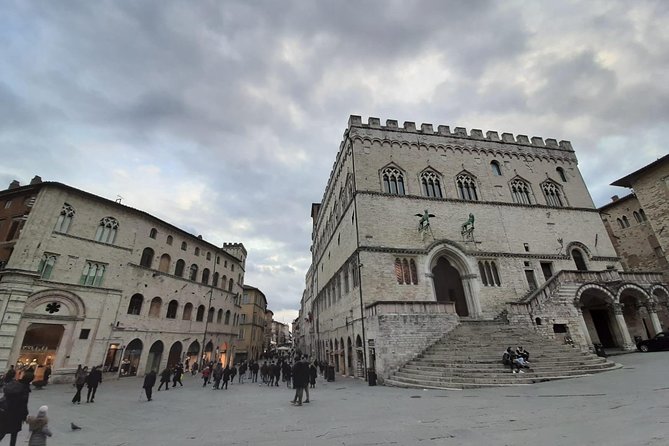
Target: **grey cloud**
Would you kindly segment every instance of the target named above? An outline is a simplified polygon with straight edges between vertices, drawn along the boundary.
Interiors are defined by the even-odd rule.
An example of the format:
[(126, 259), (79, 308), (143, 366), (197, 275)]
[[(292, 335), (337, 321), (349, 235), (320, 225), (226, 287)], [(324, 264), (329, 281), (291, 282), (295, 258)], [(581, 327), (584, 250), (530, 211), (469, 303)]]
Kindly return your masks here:
[[(10, 2), (0, 22), (0, 37), (10, 64), (0, 65), (0, 151), (14, 155), (0, 173), (0, 181), (7, 182), (13, 174), (28, 181), (34, 174), (114, 197), (110, 185), (113, 169), (133, 169), (127, 164), (152, 163), (159, 166), (177, 192), (191, 180), (206, 183), (205, 209), (186, 211), (152, 202), (158, 215), (180, 226), (208, 234), (229, 234), (236, 241), (269, 239), (281, 252), (250, 251), (246, 281), (266, 291), (272, 308), (298, 308), (310, 246), (310, 204), (321, 199), (349, 114), (482, 128), (573, 140), (584, 174), (598, 203), (606, 201), (612, 190), (606, 184), (630, 170), (629, 162), (652, 161), (662, 146), (668, 117), (669, 89), (661, 80), (669, 61), (668, 36), (663, 29), (669, 11), (666, 2), (530, 2), (457, 1), (325, 2), (160, 1), (128, 2)], [(418, 100), (385, 96), (369, 78), (376, 76), (393, 92), (392, 81), (412, 69), (434, 82), (432, 95)], [(601, 60), (604, 50), (630, 61), (651, 78), (631, 82), (624, 67)], [(420, 58), (432, 54), (447, 74), (442, 78), (420, 65)], [(561, 51), (561, 40), (576, 43), (572, 51)], [(231, 228), (240, 220), (251, 222), (231, 235)], [(426, 81), (409, 78), (408, 85)], [(633, 158), (628, 147), (639, 148)], [(615, 166), (603, 160), (619, 159)]]

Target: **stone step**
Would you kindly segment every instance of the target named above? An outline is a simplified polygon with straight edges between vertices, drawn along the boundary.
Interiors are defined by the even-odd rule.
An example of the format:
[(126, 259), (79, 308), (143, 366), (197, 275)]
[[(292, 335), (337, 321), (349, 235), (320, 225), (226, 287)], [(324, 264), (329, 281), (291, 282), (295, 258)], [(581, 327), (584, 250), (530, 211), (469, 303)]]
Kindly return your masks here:
[[(456, 376), (468, 378), (494, 377), (495, 376), (508, 374), (512, 371), (507, 367), (500, 367), (493, 369), (472, 369), (460, 368), (440, 369), (431, 370), (404, 368), (400, 371), (396, 372), (395, 376), (416, 377), (422, 376), (427, 377), (443, 377)], [(524, 372), (533, 374), (538, 376), (542, 375), (559, 373), (563, 375), (576, 374), (599, 371), (613, 366), (611, 363), (598, 365), (578, 367), (579, 368), (555, 368), (543, 367), (545, 368), (534, 367), (527, 369), (523, 369)]]
[[(431, 366), (423, 364), (408, 364), (401, 370), (406, 371), (423, 371), (428, 374), (433, 373), (442, 373), (448, 371), (466, 371), (470, 373), (484, 372), (492, 370), (507, 370), (510, 368), (499, 363), (494, 364), (449, 364), (446, 366)], [(609, 367), (612, 363), (608, 362), (602, 362), (600, 363), (595, 363), (583, 364), (578, 368), (583, 369), (596, 369)], [(531, 368), (536, 371), (549, 370), (555, 370), (556, 366), (551, 364), (545, 365), (540, 365), (532, 364)]]
[[(524, 385), (551, 380), (590, 375), (616, 368), (616, 364), (596, 356), (591, 353), (562, 344), (559, 339), (545, 337), (538, 333), (495, 321), (463, 321), (459, 326), (407, 363), (384, 382), (389, 385), (431, 388), (478, 388), (483, 387)], [(501, 364), (501, 359), (506, 347), (522, 345), (530, 354), (530, 369), (524, 369), (524, 374), (513, 374), (508, 367)]]

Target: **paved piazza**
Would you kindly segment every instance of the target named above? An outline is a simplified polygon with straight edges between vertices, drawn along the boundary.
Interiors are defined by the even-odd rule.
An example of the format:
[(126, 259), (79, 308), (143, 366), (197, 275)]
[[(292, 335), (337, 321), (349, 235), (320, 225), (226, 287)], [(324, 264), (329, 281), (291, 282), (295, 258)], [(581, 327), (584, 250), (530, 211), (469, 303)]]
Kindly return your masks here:
[[(369, 387), (364, 382), (342, 378), (331, 384), (319, 379), (310, 404), (295, 408), (288, 403), (294, 392), (285, 387), (269, 388), (248, 383), (232, 385), (226, 392), (202, 388), (200, 379), (188, 377), (183, 388), (168, 391), (154, 392), (154, 402), (139, 401), (141, 379), (130, 378), (101, 384), (95, 404), (71, 405), (73, 387), (66, 385), (55, 385), (31, 394), (30, 409), (33, 414), (41, 404), (49, 404), (50, 425), (55, 434), (49, 441), (49, 446), (102, 445), (181, 445), (381, 445), (667, 445), (669, 431), (669, 353), (637, 353), (613, 358), (624, 365), (622, 369), (586, 378), (552, 382), (517, 388), (498, 388), (483, 390), (449, 391)], [(24, 425), (19, 444), (27, 443), (27, 431)], [(72, 421), (84, 428), (73, 433), (69, 427)]]

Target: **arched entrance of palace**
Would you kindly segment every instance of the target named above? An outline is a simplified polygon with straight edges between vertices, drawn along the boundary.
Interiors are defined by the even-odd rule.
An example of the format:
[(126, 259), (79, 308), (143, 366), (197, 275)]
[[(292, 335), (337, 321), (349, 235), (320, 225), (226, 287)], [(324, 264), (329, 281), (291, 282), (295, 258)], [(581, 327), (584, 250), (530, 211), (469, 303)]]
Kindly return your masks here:
[(601, 290), (596, 288), (584, 290), (579, 299), (582, 312), (583, 318), (592, 342), (602, 344), (604, 348), (621, 347), (624, 346), (617, 332), (615, 314), (613, 308), (613, 297)]
[(151, 372), (149, 371), (154, 370), (159, 373), (160, 371), (160, 364), (162, 359), (162, 355), (164, 350), (164, 344), (160, 341), (156, 341), (151, 347), (148, 355), (146, 369), (146, 373)]
[(63, 325), (51, 324), (32, 323), (27, 328), (21, 345), (20, 352), (17, 364), (28, 366), (33, 366), (35, 369), (35, 380), (38, 381), (42, 380), (47, 366), (52, 368), (56, 358), (56, 354), (60, 345), (63, 335), (65, 329)]
[(353, 349), (352, 342), (350, 337), (348, 337), (347, 340), (347, 358), (348, 370), (347, 374), (350, 376), (354, 376), (355, 370), (354, 372), (353, 357)]
[(437, 302), (454, 302), (456, 311), (459, 316), (464, 317), (469, 316), (469, 309), (467, 303), (461, 276), (459, 272), (449, 261), (445, 256), (440, 256), (432, 270), (436, 298)]
[(177, 341), (171, 346), (167, 362), (167, 366), (171, 368), (177, 364), (181, 362), (181, 354), (183, 348), (181, 342)]
[(619, 299), (622, 311), (627, 328), (632, 339), (647, 339), (653, 337), (655, 333), (652, 323), (651, 317), (648, 311), (649, 303), (649, 297), (646, 292), (634, 286), (627, 286), (622, 289)]
[(123, 354), (123, 358), (121, 363), (120, 372), (120, 377), (129, 376), (137, 376), (138, 367), (144, 345), (140, 339), (135, 339), (127, 345)]

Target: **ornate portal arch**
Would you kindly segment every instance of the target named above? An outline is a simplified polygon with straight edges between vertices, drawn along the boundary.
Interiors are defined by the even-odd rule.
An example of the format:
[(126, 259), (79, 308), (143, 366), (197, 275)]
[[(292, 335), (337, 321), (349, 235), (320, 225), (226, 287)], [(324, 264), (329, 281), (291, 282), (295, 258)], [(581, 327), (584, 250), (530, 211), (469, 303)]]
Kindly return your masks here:
[[(431, 279), (433, 295), (434, 300), (438, 301), (438, 285), (441, 280), (440, 276), (435, 278), (435, 274), (442, 274), (441, 269), (444, 265), (452, 267), (457, 273), (461, 282), (466, 306), (466, 310), (465, 314), (461, 311), (457, 314), (473, 317), (479, 317), (482, 313), (480, 303), (478, 296), (479, 289), (476, 265), (473, 264), (458, 244), (450, 240), (440, 240), (432, 244), (428, 251), (427, 258), (425, 264), (425, 276)], [(456, 280), (452, 276), (450, 280)]]
[(24, 307), (23, 314), (25, 316), (54, 319), (84, 320), (86, 316), (86, 308), (82, 299), (77, 295), (69, 291), (54, 289), (40, 291), (30, 296), (29, 296)]

